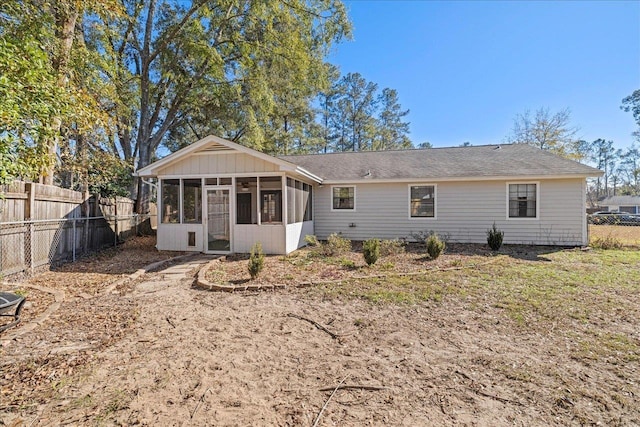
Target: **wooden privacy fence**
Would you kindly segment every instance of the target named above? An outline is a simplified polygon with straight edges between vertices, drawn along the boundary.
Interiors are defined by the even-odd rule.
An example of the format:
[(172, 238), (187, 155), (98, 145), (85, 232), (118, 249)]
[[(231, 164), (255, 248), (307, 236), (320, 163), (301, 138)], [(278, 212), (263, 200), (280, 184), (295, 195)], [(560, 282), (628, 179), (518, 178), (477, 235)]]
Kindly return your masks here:
[(0, 255), (0, 275), (5, 277), (20, 273), (30, 272), (35, 269), (75, 260), (78, 256), (109, 246), (113, 246), (129, 237), (137, 235), (140, 230), (149, 230), (149, 215), (138, 215), (133, 213), (134, 202), (126, 198), (111, 199), (96, 197), (85, 197), (80, 192), (34, 183), (15, 182), (6, 186), (0, 186)]

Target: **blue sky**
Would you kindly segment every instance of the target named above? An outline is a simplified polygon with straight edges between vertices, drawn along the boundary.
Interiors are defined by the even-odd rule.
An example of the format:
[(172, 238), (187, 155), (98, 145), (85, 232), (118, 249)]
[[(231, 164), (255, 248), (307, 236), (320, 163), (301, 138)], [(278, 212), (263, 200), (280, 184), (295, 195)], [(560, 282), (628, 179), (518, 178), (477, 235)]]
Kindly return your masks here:
[(437, 146), (452, 146), (468, 141), (475, 145), (502, 142), (511, 129), (516, 114), (546, 106), (554, 113), (567, 107), (571, 110), (572, 123), (580, 128), (579, 137), (588, 141), (600, 138), (611, 139), (619, 149), (631, 144), (635, 123), (631, 114), (620, 110), (621, 99), (640, 88), (640, 1), (398, 1), (350, 1), (346, 3), (354, 27), (353, 38), (336, 46), (328, 61), (339, 66), (342, 73), (359, 72), (368, 80), (397, 90), (403, 108), (410, 109), (411, 138), (415, 144), (428, 141)]

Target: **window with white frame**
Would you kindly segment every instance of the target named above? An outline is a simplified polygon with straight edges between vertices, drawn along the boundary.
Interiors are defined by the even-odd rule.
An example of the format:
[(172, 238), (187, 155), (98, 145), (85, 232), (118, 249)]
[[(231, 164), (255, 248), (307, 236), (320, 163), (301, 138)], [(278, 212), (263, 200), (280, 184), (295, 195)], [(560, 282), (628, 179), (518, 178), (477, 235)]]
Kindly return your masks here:
[(509, 218), (537, 218), (537, 183), (517, 183), (515, 184), (508, 184), (508, 214)]
[(342, 187), (332, 187), (332, 209), (337, 210), (355, 210), (355, 186), (344, 186)]
[(436, 194), (434, 185), (412, 185), (410, 188), (410, 218), (435, 218), (435, 198)]

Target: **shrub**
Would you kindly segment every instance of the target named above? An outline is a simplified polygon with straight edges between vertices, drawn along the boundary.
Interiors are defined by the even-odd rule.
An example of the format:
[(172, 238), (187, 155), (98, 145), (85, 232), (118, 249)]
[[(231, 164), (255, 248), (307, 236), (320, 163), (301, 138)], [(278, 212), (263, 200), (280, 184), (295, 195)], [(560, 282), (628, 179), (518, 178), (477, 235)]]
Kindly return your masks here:
[(446, 246), (445, 242), (441, 240), (437, 234), (431, 234), (426, 240), (426, 248), (427, 252), (431, 259), (435, 259), (439, 257), (443, 252)]
[(391, 240), (382, 240), (380, 243), (380, 255), (382, 256), (397, 255), (401, 254), (405, 252), (404, 242), (398, 239)]
[(365, 261), (368, 265), (372, 265), (376, 263), (380, 255), (380, 240), (376, 239), (370, 239), (363, 242), (363, 254)]
[(340, 261), (341, 266), (347, 269), (355, 269), (356, 267), (356, 266), (355, 262), (351, 260), (346, 258), (342, 258)]
[(623, 243), (618, 239), (609, 234), (608, 236), (604, 237), (598, 237), (591, 239), (590, 246), (594, 248), (606, 250), (611, 249), (620, 249), (623, 247)]
[(487, 230), (487, 241), (488, 245), (491, 249), (495, 251), (499, 250), (503, 242), (504, 232), (499, 230), (496, 225), (494, 221), (492, 228)]
[(256, 242), (252, 247), (250, 253), (250, 257), (248, 263), (248, 269), (251, 276), (251, 279), (255, 279), (257, 277), (264, 267), (264, 262), (265, 258), (264, 254), (262, 250), (262, 246), (260, 242)]
[(307, 245), (310, 246), (317, 246), (320, 244), (316, 236), (314, 235), (306, 235), (304, 239)]
[(332, 233), (328, 238), (326, 244), (323, 245), (323, 250), (326, 256), (333, 256), (338, 255), (351, 250), (351, 241), (343, 237), (337, 233)]
[(428, 230), (430, 231), (426, 231), (414, 232), (410, 233), (410, 237), (414, 240), (421, 245), (426, 245), (428, 240), (432, 236), (436, 234), (441, 241), (446, 243), (449, 239), (450, 235), (447, 233), (437, 235), (433, 230)]

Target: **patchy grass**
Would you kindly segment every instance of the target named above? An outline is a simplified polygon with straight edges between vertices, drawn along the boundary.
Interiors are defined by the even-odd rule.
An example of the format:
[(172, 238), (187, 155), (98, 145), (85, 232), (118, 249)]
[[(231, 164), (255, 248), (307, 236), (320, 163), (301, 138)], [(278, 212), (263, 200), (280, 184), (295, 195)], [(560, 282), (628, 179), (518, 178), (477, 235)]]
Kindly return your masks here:
[(316, 290), (329, 296), (359, 298), (378, 304), (397, 304), (440, 303), (446, 299), (460, 301), (470, 310), (481, 312), (494, 308), (518, 328), (535, 333), (557, 329), (578, 331), (574, 338), (578, 344), (573, 354), (578, 358), (613, 357), (620, 362), (638, 361), (640, 357), (640, 336), (634, 336), (632, 331), (617, 330), (615, 326), (628, 321), (630, 325), (640, 314), (640, 250), (599, 250), (583, 251), (575, 249), (548, 253), (536, 260), (520, 259), (506, 254), (491, 258), (479, 255), (469, 257), (464, 261), (468, 268), (432, 270), (424, 274), (370, 279), (358, 279), (323, 285)]

